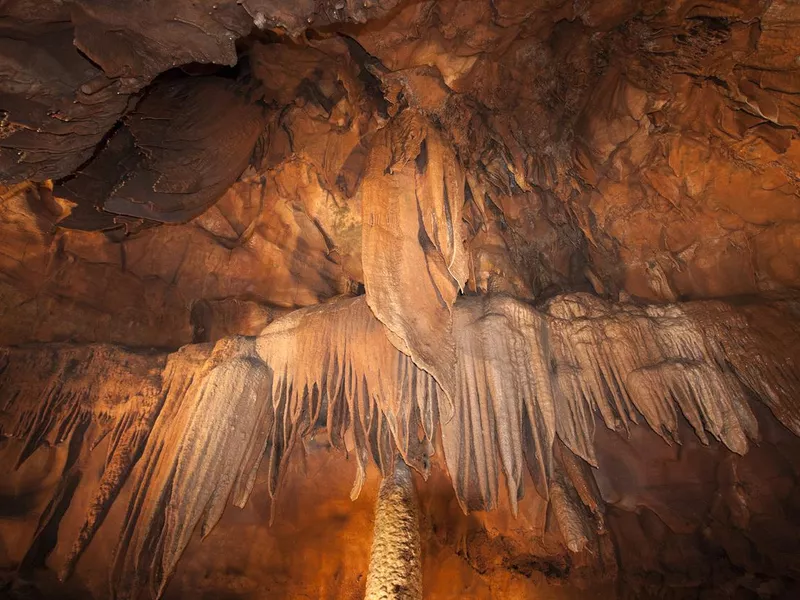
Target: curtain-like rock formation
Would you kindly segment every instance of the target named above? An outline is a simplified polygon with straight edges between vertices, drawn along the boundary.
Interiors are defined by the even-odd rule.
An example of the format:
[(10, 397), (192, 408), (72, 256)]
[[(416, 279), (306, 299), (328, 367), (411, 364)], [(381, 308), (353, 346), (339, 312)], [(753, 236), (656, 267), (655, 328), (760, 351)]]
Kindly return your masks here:
[[(455, 549), (474, 572), (546, 573), (561, 580), (583, 571), (644, 580), (660, 572), (691, 589), (699, 581), (778, 596), (800, 577), (791, 560), (799, 474), (786, 436), (800, 434), (800, 309), (800, 144), (799, 11), (790, 0), (670, 1), (474, 0), (226, 0), (212, 1), (0, 0), (0, 348), (1, 453), (10, 454), (9, 517), (35, 521), (16, 562), (28, 574), (49, 560), (66, 577), (107, 527), (122, 527), (110, 579), (119, 596), (163, 595), (194, 530), (208, 536), (229, 501), (241, 507), (263, 479), (263, 504), (276, 505), (293, 451), (329, 445), (355, 457), (353, 497), (370, 488), (369, 462), (385, 477), (406, 463), (426, 479), (449, 471), (453, 500), (430, 500), (471, 513), (454, 528), (428, 535)], [(52, 481), (38, 490), (27, 478), (49, 456)], [(672, 468), (699, 490), (670, 497)], [(460, 541), (463, 523), (480, 523), (485, 540)], [(629, 462), (627, 439), (644, 445), (642, 461)], [(521, 527), (504, 522), (507, 507)]]
[(453, 153), (425, 117), (412, 111), (406, 111), (377, 133), (365, 169), (364, 178), (360, 190), (363, 215), (362, 255), (367, 302), (376, 316), (393, 334), (391, 339), (401, 352), (410, 355), (419, 366), (433, 375), (449, 397), (454, 393), (453, 367), (456, 360), (451, 321), (451, 308), (468, 275), (467, 257), (463, 242), (461, 210), (463, 205), (464, 177)]
[[(155, 598), (161, 595), (197, 523), (205, 536), (219, 519), (228, 500), (241, 507), (250, 495), (262, 456), (267, 457), (268, 491), (273, 498), (281, 486), (284, 461), (298, 442), (323, 428), (335, 448), (353, 447), (358, 467), (353, 497), (359, 493), (370, 457), (385, 475), (392, 474), (395, 454), (427, 476), (436, 430), (441, 427), (444, 456), (457, 498), (465, 511), (496, 508), (502, 469), (513, 511), (523, 496), (523, 469), (527, 468), (541, 496), (549, 498), (568, 548), (578, 552), (603, 525), (599, 496), (576, 455), (595, 465), (594, 414), (599, 414), (610, 429), (629, 431), (641, 413), (652, 430), (668, 441), (678, 441), (678, 413), (685, 417), (705, 444), (707, 431), (737, 453), (746, 453), (749, 439), (758, 439), (758, 425), (746, 399), (749, 393), (767, 404), (777, 418), (797, 434), (798, 332), (781, 329), (777, 338), (768, 326), (795, 308), (789, 302), (738, 307), (713, 301), (660, 307), (607, 304), (584, 294), (553, 299), (543, 311), (503, 296), (464, 298), (453, 304), (458, 366), (453, 374), (458, 392), (450, 401), (432, 377), (395, 348), (362, 297), (341, 300), (291, 313), (265, 328), (258, 338), (223, 338), (214, 346), (188, 346), (170, 357), (159, 384), (142, 389), (141, 378), (152, 371), (152, 356), (136, 371), (137, 355), (110, 348), (56, 346), (6, 353), (3, 375), (4, 412), (13, 417), (4, 433), (26, 439), (21, 461), (51, 434), (54, 442), (82, 443), (82, 431), (92, 423), (114, 436), (104, 477), (64, 570), (68, 572), (95, 532), (139, 456), (114, 575), (114, 589), (133, 599), (146, 584)], [(127, 393), (135, 397), (128, 411), (111, 411)], [(53, 373), (49, 382), (31, 378), (30, 368)], [(564, 442), (553, 458), (556, 436)]]

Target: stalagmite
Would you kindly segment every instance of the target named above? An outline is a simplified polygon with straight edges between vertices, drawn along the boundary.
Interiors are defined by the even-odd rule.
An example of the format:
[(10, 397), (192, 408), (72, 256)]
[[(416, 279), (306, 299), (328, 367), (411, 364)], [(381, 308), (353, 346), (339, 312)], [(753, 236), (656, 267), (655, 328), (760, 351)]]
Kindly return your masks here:
[(411, 469), (399, 458), (392, 473), (385, 477), (381, 485), (377, 502), (371, 554), (366, 587), (366, 600), (422, 600), (422, 572), (419, 524), (419, 509)]

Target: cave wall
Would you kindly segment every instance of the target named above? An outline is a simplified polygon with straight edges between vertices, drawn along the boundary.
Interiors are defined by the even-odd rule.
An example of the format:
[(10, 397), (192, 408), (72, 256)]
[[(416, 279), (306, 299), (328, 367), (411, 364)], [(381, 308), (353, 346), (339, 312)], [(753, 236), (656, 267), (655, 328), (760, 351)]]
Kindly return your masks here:
[[(255, 335), (282, 314), (364, 291), (385, 324), (405, 297), (405, 317), (426, 298), (503, 292), (536, 304), (565, 292), (587, 291), (606, 300), (658, 303), (710, 298), (792, 298), (800, 286), (800, 62), (800, 9), (790, 0), (572, 2), (567, 0), (305, 1), (129, 2), (0, 0), (0, 347), (46, 342), (107, 343), (168, 350), (238, 334)], [(798, 444), (769, 414), (756, 408), (763, 438), (743, 457), (731, 454), (712, 439), (707, 449), (689, 431), (672, 447), (644, 426), (632, 428), (629, 441), (597, 425), (597, 480), (607, 507), (603, 530), (587, 549), (572, 553), (552, 511), (529, 483), (516, 521), (502, 498), (500, 512), (462, 515), (442, 462), (421, 489), (426, 597), (791, 597), (798, 592)], [(167, 592), (168, 597), (358, 597), (362, 594), (378, 475), (372, 468), (357, 502), (346, 500), (354, 465), (318, 447), (305, 457), (295, 454), (272, 528), (268, 495), (261, 484), (244, 510), (230, 509), (205, 541), (194, 538)], [(44, 446), (3, 482), (0, 557), (15, 594), (26, 582), (12, 575), (61, 481), (71, 444)], [(456, 217), (435, 293), (416, 285), (422, 262), (397, 269), (407, 237), (375, 236), (373, 222), (407, 199)], [(106, 595), (109, 563), (124, 502), (118, 503), (66, 589), (39, 568), (36, 557), (54, 542), (51, 567), (69, 552), (46, 531), (21, 571), (48, 594)], [(58, 538), (66, 540), (79, 525), (103, 465), (105, 442), (89, 453)], [(772, 322), (776, 341), (795, 339), (800, 329), (789, 308)], [(412, 349), (416, 342), (400, 322), (392, 330)], [(377, 253), (393, 277), (375, 279)], [(15, 458), (20, 448), (4, 437), (2, 454)], [(441, 242), (426, 221), (433, 246)]]

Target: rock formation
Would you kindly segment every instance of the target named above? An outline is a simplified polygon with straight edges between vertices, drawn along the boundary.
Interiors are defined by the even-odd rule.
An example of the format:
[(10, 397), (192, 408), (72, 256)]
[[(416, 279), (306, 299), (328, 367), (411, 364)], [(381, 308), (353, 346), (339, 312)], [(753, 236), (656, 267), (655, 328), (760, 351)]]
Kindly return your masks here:
[(422, 579), (420, 549), (418, 508), (412, 474), (403, 461), (396, 461), (395, 470), (384, 478), (381, 484), (376, 512), (375, 525), (365, 597), (370, 600), (391, 599), (400, 599), (412, 600), (422, 598)]
[[(131, 598), (196, 596), (360, 598), (365, 595), (373, 500), (384, 504), (395, 477), (418, 493), (421, 569), (408, 586), (428, 597), (526, 597), (592, 588), (601, 597), (790, 597), (800, 590), (800, 81), (800, 9), (789, 0), (603, 2), (555, 0), (206, 1), (0, 0), (0, 446), (6, 482), (0, 485), (0, 594), (24, 595), (31, 585), (45, 595)], [(233, 534), (249, 518), (259, 544), (277, 551), (252, 551)], [(197, 574), (211, 560), (216, 579)], [(214, 557), (210, 539), (229, 549)]]

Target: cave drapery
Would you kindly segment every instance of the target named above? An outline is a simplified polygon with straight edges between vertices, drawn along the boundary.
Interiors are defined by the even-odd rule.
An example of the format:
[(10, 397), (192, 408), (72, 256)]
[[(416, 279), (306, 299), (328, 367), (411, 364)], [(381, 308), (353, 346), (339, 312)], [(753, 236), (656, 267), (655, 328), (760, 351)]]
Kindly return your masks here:
[[(303, 504), (297, 458), (338, 451), (356, 470), (335, 468), (319, 480), (349, 479), (354, 508), (362, 494), (379, 497), (374, 471), (389, 480), (411, 466), (420, 496), (422, 551), (448, 549), (489, 591), (452, 591), (456, 597), (529, 597), (500, 585), (617, 585), (607, 597), (671, 593), (676, 597), (790, 597), (800, 586), (800, 227), (800, 8), (789, 0), (628, 0), (214, 1), (0, 0), (0, 449), (9, 472), (0, 499), (0, 565), (27, 578), (47, 568), (117, 598), (180, 596), (180, 558), (225, 525), (226, 506), (264, 506), (263, 527), (276, 520), (287, 486)], [(284, 581), (241, 597), (292, 597), (317, 593)], [(363, 597), (366, 581), (350, 575), (332, 597)], [(426, 595), (447, 598), (432, 566), (423, 566)], [(109, 547), (98, 573), (85, 571), (86, 554)], [(467, 516), (468, 534), (453, 526), (456, 505)], [(1, 585), (14, 593), (17, 574)]]

